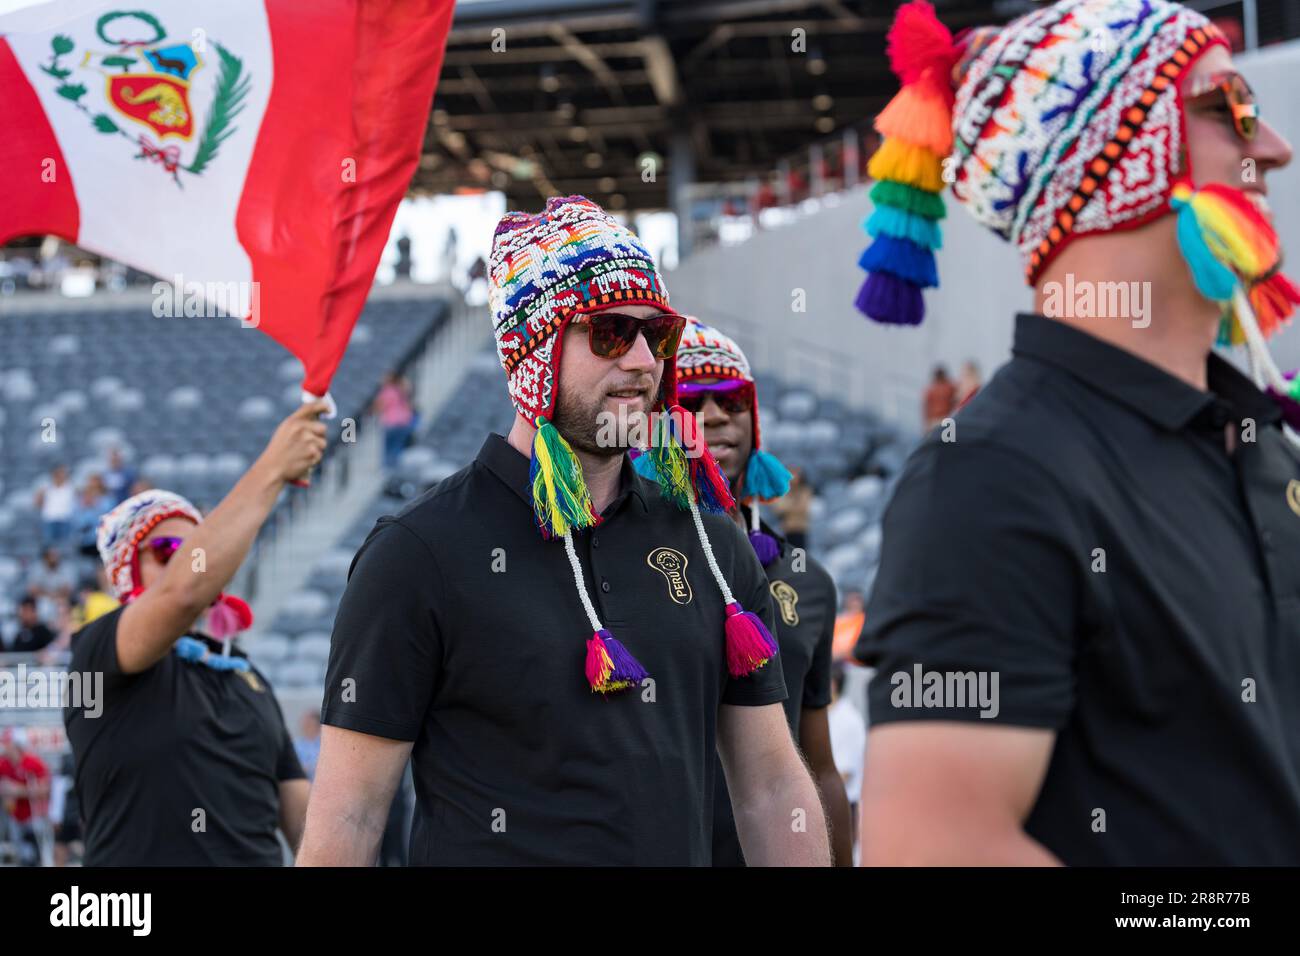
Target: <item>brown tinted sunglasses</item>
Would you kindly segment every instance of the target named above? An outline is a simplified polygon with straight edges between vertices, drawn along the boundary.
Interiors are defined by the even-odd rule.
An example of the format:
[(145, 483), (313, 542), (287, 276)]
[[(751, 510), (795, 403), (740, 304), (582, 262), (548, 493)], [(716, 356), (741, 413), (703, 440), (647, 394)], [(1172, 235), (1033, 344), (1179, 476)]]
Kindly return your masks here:
[(644, 335), (648, 346), (656, 359), (666, 359), (675, 356), (684, 327), (685, 317), (670, 313), (663, 313), (645, 318), (609, 311), (581, 313), (574, 317), (573, 323), (588, 325), (590, 351), (598, 357), (617, 358), (627, 354), (635, 344), (638, 335)]

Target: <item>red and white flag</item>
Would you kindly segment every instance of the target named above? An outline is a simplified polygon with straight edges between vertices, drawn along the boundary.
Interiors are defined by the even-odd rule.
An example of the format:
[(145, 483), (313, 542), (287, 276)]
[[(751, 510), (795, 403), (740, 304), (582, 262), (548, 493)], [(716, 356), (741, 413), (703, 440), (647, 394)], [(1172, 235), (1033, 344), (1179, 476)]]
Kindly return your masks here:
[(0, 243), (22, 235), (51, 234), (184, 287), (174, 298), (202, 296), (268, 333), (303, 361), (305, 392), (325, 395), (370, 287), (398, 205), (416, 169), (453, 11), (453, 0), (130, 0), (119, 5), (60, 0), (0, 15)]

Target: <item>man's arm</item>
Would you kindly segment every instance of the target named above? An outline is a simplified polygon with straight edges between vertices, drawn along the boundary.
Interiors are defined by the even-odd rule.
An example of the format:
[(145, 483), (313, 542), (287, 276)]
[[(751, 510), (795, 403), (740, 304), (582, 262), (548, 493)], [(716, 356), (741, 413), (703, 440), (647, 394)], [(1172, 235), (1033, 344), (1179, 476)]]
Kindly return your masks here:
[[(159, 582), (126, 607), (119, 617), (116, 636), (118, 663), (123, 674), (140, 673), (157, 663), (216, 598), (238, 570), (264, 521), (271, 511), (285, 482), (303, 474), (319, 461), (325, 447), (326, 426), (315, 419), (329, 408), (324, 401), (303, 405), (280, 424), (265, 450), (216, 508), (186, 537), (182, 551), (169, 563)], [(198, 551), (203, 554), (202, 570), (196, 571), (190, 556)]]
[(1023, 825), (1033, 806), (1046, 772), (1055, 739), (1054, 731), (1034, 728), (938, 721), (911, 721), (885, 724), (871, 728), (861, 807), (862, 862), (864, 866), (1025, 866), (1062, 865), (1054, 855), (1024, 832)]
[(321, 748), (306, 814), (306, 827), (297, 861), (297, 866), (372, 866), (378, 855), (392, 800), (413, 746), (411, 742), (385, 738), (326, 725), (322, 727)]
[(279, 784), (279, 800), (280, 804), (279, 819), (280, 827), (292, 851), (297, 854), (302, 841), (306, 815), (311, 786), (310, 782), (304, 778), (282, 780)]
[(721, 705), (719, 712), (718, 747), (732, 801), (738, 835), (747, 863), (754, 866), (830, 866), (830, 851), (823, 808), (810, 774), (794, 746), (781, 704), (775, 703), (762, 706)]
[(800, 746), (822, 799), (828, 821), (834, 865), (842, 867), (852, 867), (853, 832), (850, 807), (843, 779), (836, 766), (832, 752), (827, 707), (802, 709), (799, 728)]

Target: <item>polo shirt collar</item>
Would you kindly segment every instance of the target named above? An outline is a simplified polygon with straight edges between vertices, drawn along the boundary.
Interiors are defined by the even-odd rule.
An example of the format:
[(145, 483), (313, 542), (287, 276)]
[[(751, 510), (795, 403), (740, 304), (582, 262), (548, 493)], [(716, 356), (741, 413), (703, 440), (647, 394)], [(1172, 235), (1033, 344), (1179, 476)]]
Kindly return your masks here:
[[(530, 476), (530, 459), (516, 449), (501, 435), (493, 433), (487, 436), (475, 460), (500, 480), (523, 501), (531, 512), (533, 507)], [(619, 493), (607, 508), (605, 514), (614, 514), (630, 495), (640, 504), (643, 513), (649, 513), (647, 482), (632, 467), (630, 459), (625, 455), (622, 462)]]
[(1042, 361), (1060, 368), (1101, 393), (1121, 403), (1168, 431), (1181, 430), (1216, 403), (1216, 397), (1242, 415), (1253, 417), (1263, 425), (1280, 421), (1280, 408), (1229, 362), (1211, 351), (1207, 359), (1207, 391), (1201, 391), (1130, 352), (1103, 341), (1065, 323), (1030, 313), (1017, 314), (1013, 353)]

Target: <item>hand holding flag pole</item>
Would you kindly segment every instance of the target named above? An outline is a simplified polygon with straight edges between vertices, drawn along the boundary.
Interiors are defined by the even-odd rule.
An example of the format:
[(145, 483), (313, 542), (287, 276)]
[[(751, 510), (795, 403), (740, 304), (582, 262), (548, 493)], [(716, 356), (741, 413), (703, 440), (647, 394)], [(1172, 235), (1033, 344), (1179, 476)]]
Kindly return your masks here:
[[(337, 417), (337, 406), (328, 390), (323, 397), (316, 396), (304, 390), (301, 397), (303, 407), (312, 406), (312, 410), (306, 416), (313, 421), (332, 420)], [(309, 467), (300, 477), (288, 479), (288, 483), (299, 488), (305, 488), (310, 487), (310, 478), (313, 465)]]

